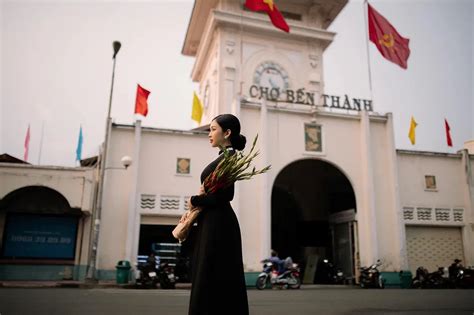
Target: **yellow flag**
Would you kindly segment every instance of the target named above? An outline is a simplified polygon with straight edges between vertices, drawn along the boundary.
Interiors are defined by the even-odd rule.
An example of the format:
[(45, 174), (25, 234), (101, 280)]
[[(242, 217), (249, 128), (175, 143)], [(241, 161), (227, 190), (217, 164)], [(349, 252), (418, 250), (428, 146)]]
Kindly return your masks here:
[(412, 115), (410, 125), (410, 129), (408, 135), (409, 138), (413, 146), (415, 143), (415, 129), (417, 126), (418, 125), (415, 120), (413, 116)]
[(202, 116), (203, 112), (203, 107), (200, 100), (194, 91), (192, 113), (191, 118), (199, 124), (201, 123)]

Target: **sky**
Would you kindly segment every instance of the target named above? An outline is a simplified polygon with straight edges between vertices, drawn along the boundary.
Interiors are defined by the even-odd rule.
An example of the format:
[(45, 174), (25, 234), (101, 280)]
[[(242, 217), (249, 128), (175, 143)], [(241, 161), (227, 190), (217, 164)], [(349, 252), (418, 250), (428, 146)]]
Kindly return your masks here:
[[(133, 124), (133, 111), (137, 82), (150, 91), (148, 116), (142, 121), (143, 126), (178, 129), (190, 129), (195, 126), (190, 117), (193, 92), (198, 86), (189, 79), (195, 58), (180, 55), (193, 4), (191, 0), (120, 1), (104, 0), (0, 0), (0, 151), (23, 159), (25, 134), (29, 124), (31, 128), (29, 160), (31, 164), (74, 166), (79, 127), (83, 128), (83, 157), (95, 155), (104, 136), (112, 70), (112, 42), (118, 39), (123, 45), (117, 57), (112, 109), (112, 117), (116, 123)], [(474, 85), (473, 81), (474, 37), (474, 0), (375, 0), (370, 2), (375, 9), (389, 20), (402, 36), (410, 38), (411, 53), (406, 71), (384, 59), (373, 44), (367, 45), (363, 0), (354, 0), (349, 2), (328, 30), (338, 33), (334, 41), (325, 51), (323, 61), (325, 94), (373, 99), (375, 112), (382, 113), (393, 112), (396, 148), (440, 152), (455, 152), (462, 148), (464, 141), (474, 139)], [(407, 137), (410, 118), (413, 114), (418, 123), (416, 145), (412, 147)], [(445, 117), (450, 123), (454, 147), (446, 147), (444, 124)]]
[[(374, 111), (382, 113), (393, 112), (395, 137), (396, 148), (404, 149), (454, 153), (463, 147), (464, 141), (474, 139), (474, 83), (473, 79), (474, 37), (474, 1), (465, 0), (416, 0), (412, 1), (392, 0), (370, 1), (371, 5), (391, 23), (403, 37), (410, 38), (410, 53), (407, 71), (384, 59), (372, 43), (368, 45), (368, 56), (363, 1), (350, 1), (331, 26), (330, 30), (337, 32), (337, 37), (324, 53), (325, 87), (329, 94), (342, 95), (346, 94), (372, 99), (374, 103)], [(409, 142), (408, 133), (411, 115), (417, 122), (415, 146)], [(448, 119), (453, 139), (453, 148), (447, 147), (444, 125), (444, 118)], [(371, 75), (372, 89), (370, 89), (369, 66)]]

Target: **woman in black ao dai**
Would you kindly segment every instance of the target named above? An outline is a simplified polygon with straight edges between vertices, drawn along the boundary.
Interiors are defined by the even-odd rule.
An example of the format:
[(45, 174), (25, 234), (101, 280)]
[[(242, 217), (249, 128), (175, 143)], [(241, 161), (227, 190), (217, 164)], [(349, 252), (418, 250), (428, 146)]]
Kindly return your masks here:
[[(249, 312), (242, 257), (242, 248), (240, 228), (238, 221), (230, 203), (234, 194), (234, 184), (228, 187), (220, 189), (216, 193), (192, 196), (189, 201), (191, 206), (202, 208), (197, 220), (195, 243), (191, 266), (192, 274), (191, 279), (192, 285), (189, 309), (189, 315), (247, 315)], [(246, 140), (244, 136), (240, 135), (240, 123), (237, 117), (229, 114), (223, 114), (213, 119), (210, 125), (209, 139), (212, 147), (226, 147), (232, 155), (237, 150), (243, 150)], [(207, 176), (213, 172), (224, 156), (220, 150), (219, 156), (204, 169), (201, 175), (201, 185)]]

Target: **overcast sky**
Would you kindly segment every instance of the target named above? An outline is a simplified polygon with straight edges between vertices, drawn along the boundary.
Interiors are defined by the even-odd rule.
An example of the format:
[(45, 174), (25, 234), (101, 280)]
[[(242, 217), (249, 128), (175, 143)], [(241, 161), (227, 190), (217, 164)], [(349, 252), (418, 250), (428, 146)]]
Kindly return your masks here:
[[(346, 94), (369, 98), (374, 100), (374, 110), (381, 113), (392, 112), (394, 117), (396, 148), (445, 152), (455, 152), (461, 148), (464, 142), (474, 138), (474, 84), (473, 80), (474, 36), (474, 0), (415, 0), (411, 1), (391, 0), (369, 1), (375, 9), (389, 20), (402, 36), (409, 38), (411, 51), (407, 71), (384, 59), (373, 44), (369, 43), (369, 54), (372, 84), (372, 93), (369, 83), (364, 7), (362, 1), (350, 1), (329, 29), (338, 33), (335, 40), (324, 53), (325, 83), (327, 92), (341, 95)], [(412, 146), (407, 136), (411, 114), (419, 124), (416, 130), (416, 145)], [(445, 117), (449, 122), (453, 139), (453, 148), (447, 147), (444, 126)]]
[[(24, 140), (28, 124), (31, 124), (30, 163), (38, 164), (73, 166), (79, 126), (83, 126), (84, 139), (83, 158), (95, 154), (104, 137), (105, 119), (108, 103), (112, 66), (112, 41), (120, 40), (123, 46), (118, 56), (113, 101), (112, 116), (116, 122), (131, 124), (137, 82), (151, 91), (148, 116), (143, 122), (144, 126), (185, 129), (194, 127), (190, 117), (192, 93), (198, 86), (189, 80), (194, 58), (182, 56), (181, 50), (193, 4), (192, 0), (158, 1), (0, 0), (0, 123), (0, 152), (22, 158)], [(447, 152), (455, 152), (463, 146), (463, 142), (474, 138), (474, 114), (473, 103), (474, 1), (466, 0), (375, 0), (370, 3), (395, 26), (401, 35), (410, 39), (411, 56), (406, 71), (382, 58), (373, 44), (369, 45), (372, 91), (369, 86), (366, 30), (362, 0), (349, 2), (330, 28), (337, 36), (324, 55), (324, 74), (326, 94), (374, 99), (374, 111), (382, 113), (393, 112), (397, 148)], [(412, 147), (407, 136), (411, 114), (418, 121), (417, 144)], [(447, 148), (444, 131), (444, 117), (451, 125), (454, 147)], [(44, 124), (44, 132), (41, 159), (39, 155), (41, 132)]]

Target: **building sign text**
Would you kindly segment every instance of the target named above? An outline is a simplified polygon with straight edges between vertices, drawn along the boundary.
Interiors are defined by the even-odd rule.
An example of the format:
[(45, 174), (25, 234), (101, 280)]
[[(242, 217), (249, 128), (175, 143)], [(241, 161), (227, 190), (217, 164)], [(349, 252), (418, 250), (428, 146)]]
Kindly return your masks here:
[[(249, 91), (250, 97), (260, 99), (264, 98), (269, 101), (292, 103), (306, 105), (315, 105), (315, 92), (308, 92), (303, 88), (295, 90), (287, 89), (281, 92), (279, 88), (273, 87), (273, 88), (251, 85)], [(331, 95), (322, 94), (323, 106), (324, 107), (340, 109), (362, 111), (360, 110), (373, 111), (372, 100), (361, 99), (357, 98), (351, 98), (346, 95), (344, 97)]]

